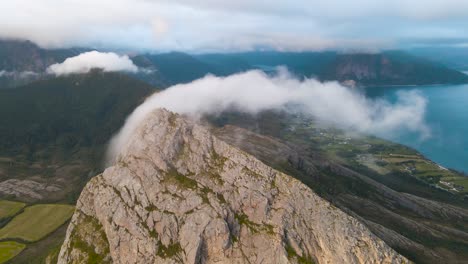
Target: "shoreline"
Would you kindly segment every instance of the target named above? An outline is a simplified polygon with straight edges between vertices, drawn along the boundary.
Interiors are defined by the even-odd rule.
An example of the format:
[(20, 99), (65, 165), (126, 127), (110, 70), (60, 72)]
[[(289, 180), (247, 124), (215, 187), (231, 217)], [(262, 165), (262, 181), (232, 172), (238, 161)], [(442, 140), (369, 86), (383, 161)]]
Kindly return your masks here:
[(434, 86), (449, 85), (453, 86), (464, 85), (468, 85), (468, 81), (467, 83), (454, 83), (456, 84), (448, 83), (429, 84), (414, 84), (396, 85), (368, 85), (360, 86), (358, 87), (365, 88), (377, 88), (396, 87), (429, 87)]

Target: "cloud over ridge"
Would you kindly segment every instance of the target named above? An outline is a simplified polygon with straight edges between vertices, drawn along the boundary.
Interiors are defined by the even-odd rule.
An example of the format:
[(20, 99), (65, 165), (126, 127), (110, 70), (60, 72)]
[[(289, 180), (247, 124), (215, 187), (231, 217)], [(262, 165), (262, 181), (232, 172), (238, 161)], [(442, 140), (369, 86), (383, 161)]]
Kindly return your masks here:
[(345, 87), (336, 82), (322, 83), (314, 79), (299, 80), (283, 69), (275, 76), (269, 76), (260, 71), (251, 71), (237, 74), (226, 77), (207, 76), (188, 84), (175, 85), (165, 90), (152, 95), (128, 117), (125, 124), (118, 134), (111, 141), (108, 154), (110, 161), (117, 156), (122, 146), (127, 144), (133, 132), (149, 113), (158, 108), (165, 108), (171, 111), (192, 116), (198, 118), (207, 114), (218, 114), (224, 111), (234, 110), (246, 113), (255, 114), (265, 110), (287, 110), (292, 105), (303, 113), (311, 116), (323, 123), (355, 131), (376, 134), (385, 134), (394, 133), (400, 130), (406, 130), (420, 134), (422, 138), (429, 136), (430, 132), (425, 122), (426, 100), (418, 92), (406, 92), (398, 94), (397, 100), (393, 103), (382, 100), (371, 100), (356, 90)]
[(91, 51), (89, 52), (85, 52), (73, 57), (67, 58), (64, 62), (51, 65), (46, 69), (49, 74), (61, 75), (65, 75), (73, 73), (85, 73), (89, 72), (92, 68), (97, 68), (101, 69), (106, 72), (122, 71), (133, 72), (138, 72), (138, 67), (125, 55), (121, 56), (115, 53), (110, 52), (106, 53), (106, 52)]

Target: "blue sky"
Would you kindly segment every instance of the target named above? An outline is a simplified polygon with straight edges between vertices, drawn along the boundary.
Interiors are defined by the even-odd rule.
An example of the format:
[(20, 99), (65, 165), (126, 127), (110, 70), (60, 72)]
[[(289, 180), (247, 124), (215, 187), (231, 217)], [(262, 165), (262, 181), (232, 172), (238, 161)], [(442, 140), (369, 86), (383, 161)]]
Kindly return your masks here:
[(100, 48), (161, 51), (176, 50), (196, 52), (222, 51), (240, 51), (253, 50), (263, 47), (279, 50), (295, 51), (336, 49), (373, 51), (374, 50), (442, 45), (468, 47), (468, 0), (362, 0), (346, 1), (330, 0), (324, 1), (308, 0), (272, 0), (268, 1), (252, 0), (221, 1), (216, 0), (28, 0), (2, 1), (0, 11), (0, 38), (28, 39), (44, 47), (53, 47), (88, 46)]

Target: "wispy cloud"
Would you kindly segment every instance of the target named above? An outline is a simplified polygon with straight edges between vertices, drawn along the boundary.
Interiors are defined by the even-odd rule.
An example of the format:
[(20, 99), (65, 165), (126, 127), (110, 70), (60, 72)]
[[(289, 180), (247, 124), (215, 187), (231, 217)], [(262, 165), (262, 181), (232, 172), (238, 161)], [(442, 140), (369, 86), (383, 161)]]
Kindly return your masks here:
[(133, 132), (149, 113), (158, 108), (164, 108), (179, 113), (198, 117), (208, 114), (218, 114), (224, 111), (233, 110), (254, 114), (264, 110), (279, 109), (287, 110), (292, 105), (304, 113), (312, 116), (323, 123), (359, 132), (382, 134), (394, 133), (400, 130), (406, 130), (418, 133), (423, 137), (429, 136), (430, 132), (425, 122), (426, 99), (416, 92), (399, 93), (396, 103), (380, 100), (370, 100), (356, 90), (345, 87), (336, 82), (322, 83), (313, 79), (299, 80), (293, 77), (286, 71), (282, 69), (277, 76), (271, 77), (259, 71), (251, 71), (223, 78), (212, 76), (208, 76), (188, 84), (174, 86), (155, 94), (149, 98), (132, 113), (119, 133), (112, 141), (110, 152), (112, 157), (127, 143)]
[(33, 77), (38, 75), (38, 73), (31, 71), (10, 71), (0, 70), (0, 77), (13, 77), (24, 78)]

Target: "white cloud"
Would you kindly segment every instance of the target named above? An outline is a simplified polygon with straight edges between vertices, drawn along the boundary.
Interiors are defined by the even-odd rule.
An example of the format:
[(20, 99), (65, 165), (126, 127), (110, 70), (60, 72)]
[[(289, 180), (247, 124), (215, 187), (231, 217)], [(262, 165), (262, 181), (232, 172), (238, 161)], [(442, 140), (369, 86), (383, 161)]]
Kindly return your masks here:
[(4, 70), (1, 70), (0, 73), (0, 77), (6, 76), (10, 76), (11, 74), (11, 72), (8, 72)]
[(468, 0), (380, 0), (359, 0), (351, 1), (331, 0), (327, 1), (315, 0), (279, 0), (265, 1), (255, 0), (221, 1), (209, 0), (205, 1), (183, 0), (61, 0), (16, 0), (2, 2), (0, 13), (0, 37), (28, 39), (46, 47), (66, 47), (80, 45), (102, 47), (140, 48), (156, 50), (185, 50), (189, 51), (212, 50), (225, 50), (227, 45), (230, 50), (247, 50), (264, 46), (291, 50), (310, 50), (346, 47), (357, 48), (369, 43), (379, 45), (392, 45), (402, 37), (409, 36), (429, 37), (438, 36), (441, 31), (448, 37), (468, 37), (466, 26), (468, 14)]
[(424, 137), (429, 136), (429, 130), (424, 121), (426, 101), (422, 96), (414, 92), (400, 93), (395, 103), (379, 100), (370, 100), (356, 90), (345, 87), (336, 82), (321, 83), (313, 79), (299, 80), (289, 75), (288, 71), (282, 70), (277, 76), (271, 77), (259, 71), (251, 71), (223, 78), (212, 76), (207, 76), (188, 84), (176, 85), (151, 96), (130, 115), (121, 131), (112, 139), (109, 152), (113, 158), (127, 142), (134, 130), (144, 119), (147, 114), (157, 108), (165, 108), (172, 111), (197, 117), (207, 114), (216, 114), (228, 110), (234, 110), (254, 114), (264, 110), (277, 109), (287, 109), (291, 104), (304, 113), (309, 114), (323, 123), (335, 125), (339, 127), (360, 132), (380, 134), (391, 134), (401, 130), (406, 130), (419, 133)]
[(31, 71), (9, 71), (1, 70), (0, 73), (0, 77), (11, 77), (26, 78), (33, 77), (38, 75), (38, 73)]
[(51, 65), (47, 68), (47, 72), (51, 74), (60, 75), (64, 75), (72, 73), (85, 73), (89, 72), (92, 68), (99, 68), (106, 72), (118, 71), (137, 72), (138, 68), (126, 55), (120, 56), (117, 54), (110, 52), (108, 53), (93, 51), (82, 53), (74, 57), (67, 58), (64, 62)]

